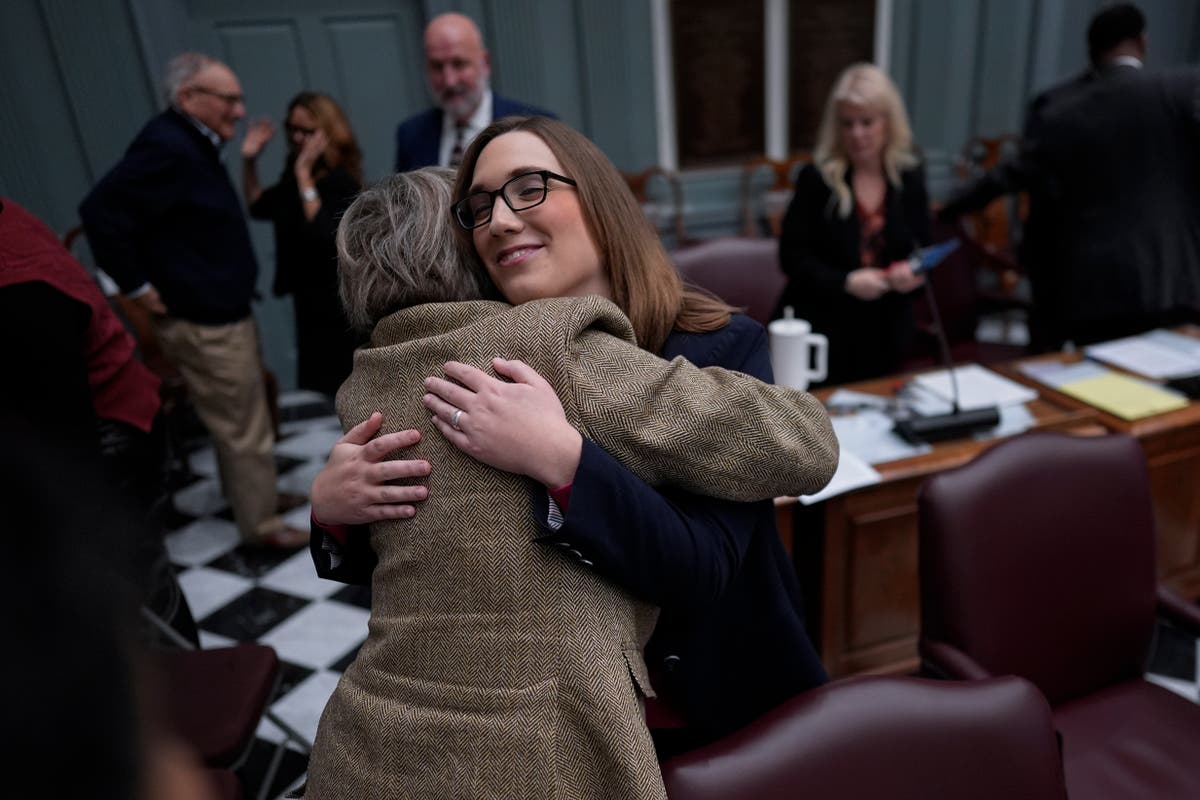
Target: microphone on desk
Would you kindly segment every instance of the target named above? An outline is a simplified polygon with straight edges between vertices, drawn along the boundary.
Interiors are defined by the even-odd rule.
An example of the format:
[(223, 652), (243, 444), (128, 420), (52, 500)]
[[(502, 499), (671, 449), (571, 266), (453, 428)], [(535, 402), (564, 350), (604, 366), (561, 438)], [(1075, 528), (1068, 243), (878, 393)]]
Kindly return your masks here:
[[(962, 437), (975, 431), (995, 427), (1000, 421), (998, 408), (993, 406), (963, 411), (960, 407), (960, 394), (950, 349), (931, 282), (927, 279), (924, 286), (927, 300), (933, 319), (942, 365), (948, 372), (951, 388), (951, 413), (927, 416), (915, 416), (895, 422), (894, 431), (904, 439), (912, 443), (926, 443)], [(921, 260), (922, 254), (931, 252), (937, 245), (917, 251), (913, 258), (921, 268), (914, 267), (914, 273), (919, 274), (927, 272), (958, 246), (956, 239), (948, 243), (932, 258)]]

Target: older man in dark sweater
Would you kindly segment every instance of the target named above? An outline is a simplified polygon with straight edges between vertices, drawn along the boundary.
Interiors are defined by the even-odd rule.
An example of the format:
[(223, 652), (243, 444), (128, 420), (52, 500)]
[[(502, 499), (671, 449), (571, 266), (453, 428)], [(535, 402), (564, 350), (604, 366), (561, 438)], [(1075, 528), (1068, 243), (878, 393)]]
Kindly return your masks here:
[(238, 77), (225, 65), (200, 54), (186, 53), (170, 61), (165, 82), (170, 107), (145, 125), (120, 161), (99, 182), (81, 204), (80, 213), (96, 262), (117, 281), (122, 291), (151, 314), (163, 352), (182, 374), (197, 412), (214, 439), (222, 485), (242, 537), (248, 543), (280, 547), (297, 547), (307, 543), (307, 533), (287, 527), (278, 515), (273, 432), (264, 387), (258, 335), (251, 310), (257, 275), (257, 265), (239, 200), (219, 157), (220, 146), (231, 138), (245, 110)]

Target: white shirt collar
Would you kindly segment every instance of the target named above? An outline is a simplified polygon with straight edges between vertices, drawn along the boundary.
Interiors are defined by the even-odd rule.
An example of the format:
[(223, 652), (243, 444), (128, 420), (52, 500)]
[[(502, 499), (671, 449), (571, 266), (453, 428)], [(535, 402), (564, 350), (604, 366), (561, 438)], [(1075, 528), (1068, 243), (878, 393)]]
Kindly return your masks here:
[(1143, 62), (1134, 56), (1122, 55), (1114, 58), (1109, 62), (1110, 65), (1115, 66), (1128, 66), (1140, 69), (1143, 67)]
[(224, 141), (216, 132), (194, 117), (188, 114), (180, 109), (176, 108), (177, 111), (208, 139), (212, 142), (213, 146), (219, 150), (223, 147)]
[[(464, 150), (475, 137), (491, 124), (493, 113), (493, 92), (488, 88), (483, 94), (481, 101), (475, 111), (463, 127), (463, 144)], [(442, 128), (439, 146), (439, 165), (448, 166), (457, 135), (457, 127), (454, 120), (449, 115), (442, 113)]]

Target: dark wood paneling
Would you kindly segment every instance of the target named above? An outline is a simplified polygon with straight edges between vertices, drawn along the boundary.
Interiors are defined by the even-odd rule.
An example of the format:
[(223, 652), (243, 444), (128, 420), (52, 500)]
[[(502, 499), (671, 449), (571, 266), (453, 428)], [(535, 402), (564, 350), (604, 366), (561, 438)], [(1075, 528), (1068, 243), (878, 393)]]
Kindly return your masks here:
[(790, 151), (810, 149), (814, 144), (824, 105), (838, 75), (848, 66), (857, 62), (870, 62), (873, 58), (876, 5), (875, 0), (793, 0), (789, 6), (790, 94), (789, 111)]
[(764, 10), (760, 3), (731, 4), (722, 0), (674, 0), (671, 5), (671, 18), (679, 160), (681, 168), (735, 163), (762, 152), (765, 146), (764, 93)]

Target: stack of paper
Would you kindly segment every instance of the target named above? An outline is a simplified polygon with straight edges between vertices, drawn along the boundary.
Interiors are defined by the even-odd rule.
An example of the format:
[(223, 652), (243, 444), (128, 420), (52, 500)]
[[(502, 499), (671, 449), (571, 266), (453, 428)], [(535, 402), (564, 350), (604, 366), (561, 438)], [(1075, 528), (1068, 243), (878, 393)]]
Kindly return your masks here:
[(1086, 355), (1147, 377), (1159, 379), (1176, 377), (1200, 373), (1200, 339), (1165, 330), (1159, 329), (1147, 333), (1086, 347), (1084, 351)]
[(1057, 388), (1063, 392), (1102, 410), (1127, 420), (1134, 420), (1187, 407), (1188, 402), (1186, 398), (1155, 385), (1124, 374), (1106, 371), (1106, 374), (1065, 383)]
[(1155, 384), (1122, 373), (1118, 373), (1094, 362), (1083, 361), (1072, 364), (1063, 364), (1056, 362), (1038, 362), (1022, 365), (1022, 371), (1039, 381), (1102, 410), (1127, 420), (1134, 420), (1188, 406), (1188, 400), (1175, 392), (1167, 390)]
[[(1006, 378), (979, 365), (972, 364), (954, 368), (954, 376), (957, 382), (959, 409), (965, 411), (990, 407), (1022, 404), (1037, 399), (1037, 391)], [(913, 382), (919, 388), (932, 393), (946, 401), (953, 400), (954, 394), (950, 375), (947, 369), (918, 375)]]

